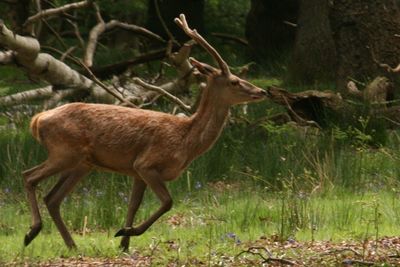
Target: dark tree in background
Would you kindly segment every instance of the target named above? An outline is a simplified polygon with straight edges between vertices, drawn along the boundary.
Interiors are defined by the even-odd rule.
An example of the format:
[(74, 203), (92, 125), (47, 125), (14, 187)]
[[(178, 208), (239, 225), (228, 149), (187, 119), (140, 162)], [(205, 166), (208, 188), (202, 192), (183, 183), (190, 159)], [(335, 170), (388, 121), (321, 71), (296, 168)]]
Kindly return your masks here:
[(400, 13), (398, 5), (395, 0), (354, 0), (350, 1), (346, 0), (335, 0), (330, 15), (333, 37), (336, 46), (338, 58), (338, 64), (336, 70), (336, 85), (339, 90), (343, 89), (349, 76), (361, 81), (373, 79), (376, 75), (387, 74), (385, 70), (379, 67), (374, 60), (372, 55), (375, 55), (376, 60), (395, 66), (400, 62), (400, 38), (395, 36), (400, 33)]
[(297, 23), (297, 28), (296, 37), (288, 72), (288, 81), (292, 83), (302, 83), (311, 84), (315, 82), (321, 82), (332, 81), (335, 79), (336, 59), (336, 49), (331, 30), (329, 18), (329, 0), (300, 0), (299, 17)]
[(29, 0), (18, 0), (20, 1), (15, 1), (8, 4), (0, 3), (0, 8), (2, 11), (2, 19), (9, 23), (16, 33), (25, 33), (21, 30), (23, 29), (22, 25), (29, 16), (29, 12), (31, 1)]
[(160, 13), (165, 23), (169, 30), (176, 39), (180, 41), (187, 40), (187, 36), (176, 26), (173, 20), (177, 17), (183, 12), (186, 16), (188, 21), (190, 21), (190, 26), (200, 32), (204, 32), (204, 0), (150, 0), (148, 2), (148, 19), (147, 28), (152, 31), (167, 39), (169, 39), (161, 23), (158, 15), (156, 9), (156, 1), (157, 1), (159, 7)]
[[(288, 65), (287, 80), (293, 83), (313, 85), (320, 83), (334, 83), (339, 91), (343, 91), (346, 87), (349, 77), (363, 82), (374, 79), (378, 75), (388, 75), (384, 69), (378, 66), (377, 61), (396, 66), (400, 61), (400, 16), (399, 5), (397, 0), (303, 0), (252, 0), (246, 26), (246, 35), (255, 59), (262, 63), (268, 63), (274, 54), (290, 50), (291, 56)], [(284, 21), (296, 22), (296, 28), (286, 25)]]
[(298, 10), (298, 0), (251, 0), (251, 7), (247, 17), (246, 26), (246, 36), (251, 50), (256, 59), (261, 62), (267, 60), (276, 56), (276, 54), (285, 52), (292, 47), (295, 37), (296, 28), (284, 23), (285, 21), (293, 23), (296, 23)]

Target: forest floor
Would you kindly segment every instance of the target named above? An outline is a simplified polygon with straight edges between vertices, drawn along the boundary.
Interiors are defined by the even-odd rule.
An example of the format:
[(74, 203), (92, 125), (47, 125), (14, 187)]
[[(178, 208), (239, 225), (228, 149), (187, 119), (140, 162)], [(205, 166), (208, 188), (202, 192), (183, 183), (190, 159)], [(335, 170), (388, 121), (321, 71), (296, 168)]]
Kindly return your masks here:
[[(344, 241), (337, 243), (328, 241), (298, 242), (294, 240), (289, 240), (282, 243), (276, 240), (275, 237), (262, 237), (255, 242), (239, 244), (244, 250), (236, 255), (231, 255), (228, 250), (225, 255), (214, 255), (208, 260), (192, 258), (190, 259), (183, 259), (175, 258), (167, 262), (158, 260), (158, 254), (163, 253), (162, 246), (157, 246), (152, 248), (147, 251), (134, 251), (129, 254), (124, 252), (121, 256), (110, 258), (100, 258), (86, 257), (64, 258), (48, 261), (36, 263), (24, 262), (8, 262), (6, 266), (94, 266), (177, 266), (341, 266), (400, 266), (400, 237), (386, 237), (375, 240), (366, 240), (362, 243), (353, 241)], [(170, 251), (175, 250), (179, 250), (172, 241), (167, 244)]]

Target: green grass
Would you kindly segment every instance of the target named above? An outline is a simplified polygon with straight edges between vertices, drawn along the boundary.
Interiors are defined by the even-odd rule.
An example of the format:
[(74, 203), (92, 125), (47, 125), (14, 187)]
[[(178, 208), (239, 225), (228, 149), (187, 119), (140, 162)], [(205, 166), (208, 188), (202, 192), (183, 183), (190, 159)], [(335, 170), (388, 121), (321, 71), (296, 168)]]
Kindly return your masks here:
[[(142, 236), (132, 238), (130, 255), (153, 255), (153, 264), (162, 266), (169, 262), (198, 266), (200, 261), (206, 265), (218, 265), (222, 258), (231, 258), (264, 237), (273, 237), (282, 242), (293, 239), (302, 241), (325, 240), (335, 242), (354, 240), (362, 243), (366, 239), (373, 240), (385, 236), (399, 236), (400, 204), (398, 200), (400, 192), (400, 138), (396, 131), (384, 131), (385, 142), (375, 142), (372, 148), (368, 126), (363, 126), (362, 121), (347, 126), (339, 125), (323, 131), (301, 128), (289, 124), (280, 126), (265, 122), (260, 125), (254, 122), (277, 112), (277, 107), (267, 102), (247, 106), (246, 114), (241, 106), (233, 110), (237, 124), (229, 124), (212, 150), (195, 161), (179, 179), (168, 184), (174, 199), (174, 208), (159, 220)], [(29, 209), (25, 198), (21, 173), (45, 160), (47, 154), (33, 139), (27, 129), (28, 122), (22, 118), (16, 130), (1, 130), (0, 138), (0, 264), (25, 261), (30, 263), (65, 257), (85, 257), (108, 258), (124, 256), (118, 248), (119, 239), (112, 236), (124, 224), (131, 185), (131, 178), (109, 173), (94, 172), (81, 183), (62, 205), (62, 214), (78, 245), (78, 251), (67, 250), (55, 226), (49, 217), (42, 199), (56, 181), (56, 176), (41, 183), (38, 190), (40, 205), (44, 220), (44, 229), (28, 248), (23, 249), (22, 242), (30, 223)], [(143, 203), (137, 215), (136, 223), (142, 221), (158, 208), (159, 203), (152, 192), (147, 192)], [(253, 79), (258, 86), (265, 88), (270, 85), (281, 85), (281, 79)], [(88, 224), (83, 232), (85, 219)]]
[[(223, 256), (232, 257), (244, 250), (253, 242), (264, 236), (276, 236), (281, 242), (292, 239), (305, 241), (316, 240), (330, 240), (334, 241), (375, 239), (379, 237), (399, 235), (400, 210), (399, 193), (399, 139), (396, 132), (390, 133), (388, 146), (373, 149), (352, 139), (337, 138), (334, 132), (317, 133), (312, 131), (307, 133), (295, 127), (268, 125), (252, 128), (240, 124), (233, 127), (229, 126), (212, 150), (194, 162), (178, 180), (170, 183), (169, 187), (175, 200), (173, 209), (159, 220), (142, 236), (132, 238), (131, 252), (139, 251), (143, 255), (158, 254), (153, 259), (161, 265), (171, 261), (179, 261), (182, 265), (194, 259), (215, 264)], [(77, 251), (68, 251), (48, 215), (42, 200), (40, 205), (44, 220), (44, 229), (28, 248), (22, 248), (23, 236), (28, 229), (30, 221), (28, 206), (23, 193), (21, 172), (45, 159), (45, 153), (25, 129), (1, 133), (0, 138), (0, 215), (0, 262), (27, 261), (42, 261), (64, 257), (76, 257), (81, 256), (109, 258), (123, 255), (118, 248), (119, 240), (112, 235), (124, 224), (131, 182), (129, 178), (113, 174), (96, 172), (87, 177), (66, 200), (62, 207), (62, 212), (69, 229), (73, 232), (79, 248)], [(136, 221), (140, 222), (158, 208), (159, 203), (152, 192), (147, 192)], [(55, 176), (39, 186), (39, 200), (45, 195), (56, 181)], [(250, 107), (249, 114), (255, 114), (266, 106)], [(87, 222), (84, 238), (83, 232), (85, 217)]]
[[(333, 192), (323, 195), (316, 193), (307, 196), (276, 194), (251, 183), (241, 183), (213, 183), (188, 193), (175, 194), (175, 207), (142, 236), (132, 238), (131, 250), (147, 254), (152, 244), (161, 243), (160, 247), (171, 245), (179, 246), (179, 258), (182, 263), (189, 261), (191, 257), (207, 262), (210, 255), (228, 255), (233, 256), (246, 249), (247, 245), (263, 236), (277, 235), (280, 240), (296, 239), (300, 241), (309, 240), (324, 240), (339, 241), (352, 239), (360, 242), (366, 238), (372, 239), (383, 236), (399, 235), (398, 227), (400, 216), (400, 203), (396, 200), (397, 194), (382, 191), (374, 193), (356, 194), (345, 192)], [(22, 247), (22, 240), (30, 221), (28, 211), (22, 199), (7, 198), (12, 193), (2, 194), (1, 214), (0, 243), (0, 262), (8, 262), (18, 260), (41, 261), (55, 258), (72, 256), (99, 257), (113, 257), (121, 255), (118, 238), (112, 236), (121, 227), (126, 210), (126, 204), (119, 195), (99, 197), (92, 193), (78, 192), (63, 205), (63, 215), (77, 242), (78, 251), (68, 251), (54, 225), (49, 218), (43, 205), (40, 205), (44, 215), (44, 230), (27, 249)], [(147, 197), (137, 216), (137, 221), (141, 221), (157, 208), (158, 203), (152, 195)], [(168, 254), (162, 256), (165, 263), (171, 258), (178, 257), (177, 251), (170, 249)], [(109, 226), (104, 228), (101, 213), (106, 212), (110, 217)], [(86, 234), (82, 235), (85, 215), (87, 219)]]

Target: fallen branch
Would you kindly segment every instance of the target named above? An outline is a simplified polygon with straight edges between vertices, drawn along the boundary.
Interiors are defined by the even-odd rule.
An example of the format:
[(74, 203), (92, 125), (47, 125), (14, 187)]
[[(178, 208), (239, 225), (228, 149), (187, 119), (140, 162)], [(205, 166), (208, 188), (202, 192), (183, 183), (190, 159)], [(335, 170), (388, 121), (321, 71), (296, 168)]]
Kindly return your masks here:
[(354, 259), (346, 259), (342, 261), (342, 264), (345, 266), (352, 266), (356, 264), (357, 265), (368, 266), (372, 266), (376, 264), (375, 262), (367, 261), (358, 260)]
[(14, 53), (11, 51), (3, 51), (5, 52), (0, 52), (0, 64), (4, 65), (9, 64), (13, 62), (14, 62)]
[(31, 90), (26, 91), (7, 96), (0, 97), (0, 106), (4, 107), (5, 106), (11, 106), (16, 104), (20, 104), (23, 102), (28, 102), (32, 100), (37, 100), (49, 98), (53, 95), (52, 86), (47, 86), (42, 88)]
[(92, 4), (92, 0), (87, 0), (79, 2), (64, 5), (64, 6), (42, 10), (36, 14), (28, 18), (25, 22), (23, 26), (24, 27), (26, 27), (36, 21), (45, 18), (58, 15), (58, 14), (69, 11), (75, 9), (86, 7)]
[(91, 67), (93, 64), (93, 59), (94, 55), (97, 45), (99, 36), (105, 32), (113, 29), (118, 27), (119, 28), (139, 34), (156, 40), (160, 42), (165, 43), (164, 39), (158, 35), (142, 27), (135, 25), (121, 22), (116, 20), (112, 20), (106, 23), (104, 21), (101, 16), (100, 10), (96, 4), (94, 4), (96, 12), (96, 16), (99, 23), (91, 29), (89, 36), (89, 40), (88, 40), (86, 49), (83, 61), (87, 67)]
[(102, 79), (111, 77), (113, 75), (117, 75), (122, 73), (128, 69), (129, 67), (148, 62), (156, 60), (159, 60), (164, 58), (166, 53), (166, 49), (161, 49), (159, 50), (153, 51), (128, 60), (104, 66), (91, 68), (91, 71), (98, 77), (102, 78)]
[[(288, 259), (278, 258), (272, 257), (272, 254), (267, 248), (263, 247), (250, 247), (246, 250), (241, 252), (235, 256), (236, 258), (246, 253), (258, 256), (263, 259), (263, 263), (277, 262), (282, 264), (291, 265), (295, 265), (297, 264), (293, 261), (287, 260)], [(264, 257), (261, 253), (256, 251), (261, 249), (268, 254), (268, 257)]]
[(190, 112), (191, 110), (191, 106), (187, 105), (184, 103), (178, 98), (168, 92), (162, 88), (157, 86), (152, 85), (145, 82), (138, 78), (135, 78), (133, 79), (134, 83), (135, 83), (149, 90), (151, 90), (156, 92), (166, 97), (167, 98), (171, 101), (177, 104), (184, 110), (187, 112)]
[(91, 70), (81, 61), (81, 65), (89, 74), (93, 82), (99, 86), (106, 91), (106, 92), (114, 97), (129, 107), (138, 108), (138, 107), (129, 101), (125, 99), (114, 91), (109, 88), (95, 76)]
[(213, 35), (213, 36), (228, 40), (233, 41), (245, 46), (249, 46), (247, 45), (249, 44), (247, 40), (243, 38), (229, 34), (223, 33), (214, 33), (216, 32), (210, 34)]
[(377, 65), (385, 69), (386, 69), (387, 72), (391, 72), (396, 73), (400, 72), (400, 64), (399, 64), (394, 68), (393, 68), (388, 64), (380, 62), (376, 57), (376, 56), (373, 50), (369, 47), (367, 47), (370, 51), (372, 59)]

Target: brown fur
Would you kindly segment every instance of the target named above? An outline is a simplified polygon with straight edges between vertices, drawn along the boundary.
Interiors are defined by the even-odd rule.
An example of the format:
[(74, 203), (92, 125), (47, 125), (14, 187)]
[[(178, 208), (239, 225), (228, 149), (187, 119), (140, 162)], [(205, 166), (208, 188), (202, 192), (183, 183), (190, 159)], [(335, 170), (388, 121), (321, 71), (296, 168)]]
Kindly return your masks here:
[[(202, 97), (197, 112), (188, 118), (154, 111), (99, 104), (71, 103), (39, 114), (33, 117), (31, 124), (32, 135), (48, 150), (48, 159), (40, 165), (24, 172), (25, 186), (32, 214), (32, 227), (25, 237), (25, 246), (35, 238), (43, 227), (36, 196), (36, 184), (52, 175), (60, 174), (59, 180), (45, 198), (49, 213), (68, 247), (74, 247), (75, 243), (69, 233), (60, 215), (60, 203), (73, 189), (76, 184), (95, 167), (132, 176), (134, 180), (125, 227), (117, 232), (116, 236), (124, 236), (120, 245), (126, 250), (129, 245), (129, 236), (142, 234), (163, 214), (172, 207), (172, 199), (164, 182), (176, 179), (189, 164), (194, 159), (211, 148), (221, 133), (229, 114), (229, 108), (236, 104), (262, 100), (265, 96), (265, 91), (231, 74), (227, 66), (221, 71), (198, 61), (192, 61), (198, 70), (208, 77), (207, 87), (203, 89)], [(150, 188), (161, 201), (161, 207), (142, 223), (136, 227), (132, 227), (134, 217), (140, 205), (146, 187)], [(205, 42), (201, 37), (196, 39)], [(224, 63), (221, 58), (220, 64)]]

